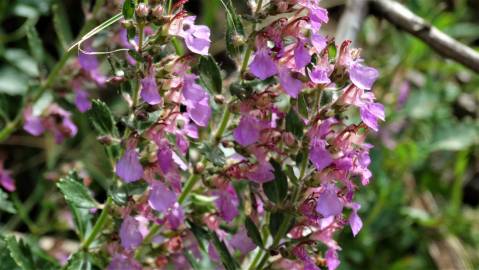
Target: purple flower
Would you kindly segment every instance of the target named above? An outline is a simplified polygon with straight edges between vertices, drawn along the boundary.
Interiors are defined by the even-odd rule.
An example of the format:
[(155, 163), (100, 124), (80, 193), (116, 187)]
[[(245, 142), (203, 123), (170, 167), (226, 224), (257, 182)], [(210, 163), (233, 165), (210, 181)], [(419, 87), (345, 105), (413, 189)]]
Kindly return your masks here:
[(246, 177), (250, 180), (257, 183), (263, 183), (271, 181), (274, 179), (274, 169), (270, 163), (268, 161), (264, 160), (265, 161), (259, 161), (257, 165), (256, 163), (254, 170), (246, 172)]
[(100, 70), (100, 64), (98, 60), (95, 55), (83, 53), (84, 52), (80, 52), (78, 57), (78, 61), (82, 69), (90, 75), (91, 79), (93, 79), (98, 85), (102, 86), (104, 85), (106, 81), (106, 77), (101, 74), (99, 68)]
[(321, 53), (327, 46), (327, 39), (321, 35), (319, 34), (312, 34), (311, 37), (311, 43), (318, 53)]
[(355, 236), (356, 236), (362, 228), (363, 224), (361, 219), (357, 213), (361, 206), (357, 203), (353, 203), (352, 206), (352, 212), (348, 220), (350, 226), (354, 237)]
[(210, 242), (208, 245), (208, 254), (210, 258), (213, 262), (219, 262), (220, 260), (219, 254), (218, 253), (214, 245)]
[(200, 85), (195, 82), (197, 76), (192, 74), (186, 74), (184, 77), (184, 83), (182, 93), (187, 110), (190, 117), (197, 125), (204, 127), (208, 125), (209, 120), (211, 117), (211, 109), (209, 105), (209, 95)]
[(163, 173), (166, 174), (172, 170), (173, 168), (173, 153), (166, 142), (163, 144), (159, 145), (159, 148), (157, 154), (158, 165)]
[(151, 68), (150, 73), (146, 77), (141, 80), (141, 98), (147, 103), (151, 105), (156, 105), (160, 103), (161, 101), (161, 97), (158, 91), (158, 89), (157, 85), (153, 68)]
[(91, 101), (90, 101), (88, 92), (80, 88), (74, 88), (75, 94), (75, 104), (78, 110), (83, 113), (91, 109), (92, 106)]
[(343, 205), (339, 199), (337, 195), (337, 187), (333, 184), (327, 184), (324, 189), (319, 195), (316, 207), (316, 211), (320, 214), (325, 218), (332, 216), (335, 216), (341, 213), (343, 209)]
[(230, 222), (238, 215), (238, 211), (239, 201), (236, 192), (232, 186), (233, 185), (229, 185), (223, 190), (215, 191), (214, 195), (219, 196), (215, 202), (218, 209), (219, 214), (226, 222)]
[(247, 115), (242, 116), (237, 128), (233, 132), (233, 136), (236, 142), (243, 146), (247, 146), (255, 143), (260, 139), (261, 128), (260, 121), (254, 117)]
[(115, 254), (107, 268), (107, 270), (141, 270), (142, 268), (140, 264), (135, 259), (131, 257), (127, 257), (126, 255), (122, 254)]
[(39, 136), (45, 132), (45, 128), (40, 117), (33, 115), (33, 111), (32, 107), (27, 107), (24, 112), (24, 120), (23, 129), (29, 133), (34, 136)]
[(374, 68), (365, 66), (359, 63), (353, 63), (349, 68), (349, 74), (350, 78), (354, 85), (355, 85), (359, 88), (365, 90), (370, 90), (377, 79), (379, 75), (379, 72), (375, 69)]
[(176, 203), (177, 199), (176, 193), (172, 191), (168, 188), (161, 182), (156, 182), (151, 185), (149, 197), (148, 201), (151, 208), (157, 211), (161, 212), (165, 212), (169, 210)]
[(144, 171), (139, 159), (138, 153), (136, 151), (134, 147), (130, 147), (126, 149), (126, 150), (122, 158), (117, 162), (116, 167), (116, 173), (120, 178), (126, 182), (132, 182), (140, 180), (143, 176)]
[(322, 140), (313, 140), (312, 144), (309, 150), (309, 157), (310, 161), (314, 164), (317, 170), (320, 171), (332, 164), (333, 160), (331, 155), (327, 149), (326, 148), (326, 141)]
[(46, 118), (43, 122), (44, 127), (52, 132), (54, 135), (56, 143), (62, 143), (66, 137), (72, 137), (76, 135), (78, 131), (76, 125), (72, 122), (70, 113), (59, 106), (55, 104), (51, 104), (48, 108), (46, 112)]
[(211, 43), (210, 38), (210, 30), (207, 26), (201, 25), (195, 25), (196, 16), (189, 16), (185, 18), (180, 20), (175, 20), (170, 27), (169, 33), (173, 35), (179, 36), (183, 38), (188, 49), (195, 53), (203, 55), (208, 55), (208, 51)]
[(4, 165), (2, 160), (0, 160), (0, 185), (7, 190), (7, 191), (12, 192), (16, 190), (15, 182), (13, 178), (11, 176), (11, 171), (4, 169)]
[(300, 92), (303, 87), (303, 83), (299, 80), (293, 77), (291, 71), (286, 68), (282, 68), (279, 72), (279, 80), (282, 87), (288, 95), (289, 95), (294, 98), (297, 98)]
[(319, 0), (301, 0), (299, 3), (305, 7), (309, 10), (309, 15), (311, 26), (314, 30), (319, 30), (321, 26), (323, 23), (327, 23), (329, 21), (328, 14), (327, 10), (323, 8), (318, 5)]
[(167, 219), (171, 229), (175, 230), (179, 228), (184, 222), (185, 217), (184, 216), (184, 212), (182, 207), (177, 203), (175, 203), (173, 207), (167, 216)]
[(379, 119), (384, 121), (385, 120), (385, 116), (384, 107), (382, 104), (378, 103), (369, 103), (360, 107), (360, 115), (363, 122), (369, 127), (375, 131), (378, 131), (379, 127), (377, 120)]
[(310, 76), (311, 81), (317, 84), (330, 84), (331, 82), (330, 78), (329, 77), (329, 69), (321, 66), (317, 66), (311, 71)]
[(246, 255), (257, 247), (247, 234), (246, 228), (242, 227), (238, 230), (238, 231), (232, 238), (229, 242), (230, 246), (234, 249), (240, 251), (241, 255)]
[(308, 49), (305, 47), (305, 43), (303, 39), (299, 39), (297, 43), (296, 47), (294, 51), (295, 63), (295, 65), (297, 69), (301, 69), (308, 65), (311, 61), (311, 56)]
[[(126, 249), (132, 250), (136, 248), (141, 245), (143, 239), (147, 232), (144, 228), (146, 228), (145, 224), (140, 224), (140, 221), (133, 217), (127, 216), (123, 221), (121, 225), (119, 233), (122, 246)], [(143, 229), (140, 227), (144, 227)]]
[(326, 263), (328, 267), (328, 270), (335, 270), (340, 264), (340, 262), (336, 250), (329, 248), (325, 255), (325, 257)]
[(254, 55), (253, 61), (251, 63), (249, 67), (250, 67), (251, 73), (257, 77), (262, 80), (264, 80), (272, 76), (277, 74), (278, 72), (275, 62), (273, 61), (266, 48), (262, 48), (257, 51)]

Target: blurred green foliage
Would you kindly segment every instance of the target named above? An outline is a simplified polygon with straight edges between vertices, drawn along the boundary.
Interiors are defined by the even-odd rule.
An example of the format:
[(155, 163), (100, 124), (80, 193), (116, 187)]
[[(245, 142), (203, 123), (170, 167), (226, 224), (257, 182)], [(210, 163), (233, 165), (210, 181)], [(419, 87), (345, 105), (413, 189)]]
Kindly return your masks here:
[[(363, 205), (360, 212), (364, 223), (363, 231), (354, 239), (348, 230), (338, 237), (342, 248), (342, 269), (448, 269), (448, 257), (453, 259), (452, 266), (479, 269), (479, 126), (479, 76), (460, 65), (437, 55), (423, 42), (373, 17), (367, 17), (362, 29), (360, 43), (368, 63), (381, 71), (381, 78), (375, 88), (379, 100), (387, 105), (387, 121), (380, 133), (372, 135), (369, 140), (376, 146), (372, 152), (374, 180), (358, 196)], [(1, 144), (1, 152), (7, 155), (7, 165), (11, 165), (18, 188), (8, 203), (6, 194), (0, 194), (0, 222), (2, 230), (28, 232), (35, 237), (54, 232), (56, 237), (67, 238), (73, 235), (65, 214), (67, 206), (51, 180), (73, 167), (80, 168), (91, 176), (93, 186), (103, 186), (110, 169), (109, 161), (92, 133), (81, 133), (75, 138), (62, 145), (55, 145), (52, 138), (33, 138), (19, 132)], [(24, 96), (45, 77), (73, 39), (84, 20), (80, 12), (69, 12), (74, 7), (84, 6), (90, 1), (34, 0), (7, 0), (0, 3), (0, 129), (15, 116)], [(404, 4), (445, 32), (465, 43), (477, 48), (479, 44), (479, 21), (476, 1), (460, 0), (405, 0)], [(223, 23), (217, 23), (223, 16), (220, 0), (190, 1), (188, 8), (201, 15), (201, 20), (213, 28), (215, 39), (220, 40), (224, 35)], [(86, 115), (79, 114), (74, 117), (81, 131), (89, 130)], [(398, 98), (407, 86), (411, 91), (402, 105)], [(223, 45), (213, 48), (218, 57), (225, 53)], [(244, 10), (244, 1), (234, 1), (240, 13)], [(0, 239), (0, 245), (14, 244), (11, 239)], [(100, 202), (105, 194), (94, 194)], [(61, 99), (60, 95), (44, 97)], [(35, 245), (29, 237), (28, 245)], [(113, 109), (122, 110), (120, 104)], [(10, 214), (16, 209), (17, 215)]]

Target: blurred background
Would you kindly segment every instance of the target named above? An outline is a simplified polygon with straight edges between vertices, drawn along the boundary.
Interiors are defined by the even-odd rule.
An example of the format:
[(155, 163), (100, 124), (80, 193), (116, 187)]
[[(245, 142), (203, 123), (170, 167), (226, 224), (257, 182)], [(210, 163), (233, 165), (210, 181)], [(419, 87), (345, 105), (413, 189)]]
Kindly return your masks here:
[[(376, 146), (372, 152), (373, 181), (357, 195), (363, 206), (360, 213), (365, 224), (362, 231), (355, 239), (347, 229), (339, 237), (342, 248), (340, 269), (479, 269), (479, 75), (463, 66), (438, 55), (428, 45), (377, 17), (367, 14), (358, 33), (357, 42), (368, 65), (379, 68), (381, 76), (374, 89), (379, 101), (386, 105), (387, 120), (378, 134), (373, 134), (368, 140)], [(0, 230), (30, 234), (29, 241), (50, 253), (57, 252), (56, 246), (66, 244), (74, 235), (71, 229), (71, 220), (61, 194), (57, 192), (54, 181), (61, 175), (73, 168), (79, 169), (90, 186), (105, 187), (104, 180), (109, 173), (109, 165), (101, 146), (91, 134), (86, 116), (74, 109), (71, 86), (60, 76), (45, 98), (46, 103), (53, 98), (64, 107), (75, 113), (74, 120), (79, 126), (80, 134), (58, 146), (51, 137), (35, 138), (20, 130), (0, 144), (0, 156), (16, 181), (17, 190), (12, 193), (0, 192)], [(118, 12), (122, 1), (105, 1), (105, 5), (91, 19), (94, 0), (0, 0), (0, 129), (5, 127), (7, 120), (13, 118), (30, 91), (45, 77), (79, 33), (86, 20), (98, 24)], [(479, 48), (479, 1), (473, 0), (402, 0), (404, 5), (449, 35), (474, 48)], [(211, 52), (225, 70), (232, 70), (234, 63), (227, 58), (222, 40), (224, 35), (224, 14), (220, 0), (191, 0), (186, 6), (213, 30), (214, 45)], [(331, 21), (324, 31), (333, 36), (344, 10), (344, 1), (327, 1)], [(114, 89), (96, 89), (92, 86), (92, 96), (108, 100), (119, 113), (124, 109), (122, 103), (115, 101)], [(248, 13), (246, 0), (235, 0), (239, 13)], [(99, 34), (99, 39), (109, 40), (116, 26), (111, 32)], [(108, 71), (108, 62), (105, 57), (104, 66)], [(104, 194), (98, 193), (99, 200), (103, 200)]]

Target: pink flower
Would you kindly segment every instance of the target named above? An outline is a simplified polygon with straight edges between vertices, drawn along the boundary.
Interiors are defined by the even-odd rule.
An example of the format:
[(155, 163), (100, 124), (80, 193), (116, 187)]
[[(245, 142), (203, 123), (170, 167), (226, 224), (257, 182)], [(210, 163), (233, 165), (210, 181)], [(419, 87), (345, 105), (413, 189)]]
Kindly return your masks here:
[(259, 120), (254, 117), (247, 115), (242, 116), (237, 128), (233, 132), (233, 136), (236, 142), (243, 146), (247, 146), (255, 143), (259, 140), (261, 131), (261, 124)]
[(320, 214), (325, 218), (332, 216), (335, 216), (341, 213), (343, 209), (343, 204), (339, 199), (337, 195), (337, 187), (333, 184), (327, 184), (324, 188), (324, 190), (320, 193), (318, 198), (316, 207), (316, 211)]
[(140, 180), (143, 176), (144, 172), (137, 153), (134, 147), (130, 147), (126, 149), (126, 150), (122, 158), (117, 162), (116, 167), (116, 173), (120, 178), (126, 182), (134, 182)]
[(184, 74), (184, 82), (182, 94), (184, 99), (183, 103), (187, 106), (187, 111), (191, 119), (199, 126), (204, 127), (208, 125), (209, 120), (211, 117), (211, 109), (209, 103), (209, 95), (200, 85), (196, 83), (197, 76), (192, 74)]
[(264, 80), (278, 73), (278, 71), (275, 63), (269, 54), (268, 49), (264, 48), (261, 48), (254, 54), (254, 58), (249, 67), (252, 74), (259, 78), (259, 79)]
[(11, 171), (4, 169), (4, 161), (2, 160), (0, 160), (0, 185), (7, 190), (7, 191), (12, 192), (16, 190), (15, 182), (13, 178), (11, 176)]
[(158, 91), (158, 89), (155, 76), (154, 68), (152, 66), (147, 76), (141, 80), (141, 98), (147, 103), (151, 105), (155, 105), (161, 103), (161, 97)]
[(161, 182), (156, 182), (151, 185), (149, 198), (148, 200), (150, 207), (159, 212), (163, 212), (164, 213), (168, 211), (176, 203), (177, 199), (176, 193), (172, 191), (168, 188)]
[(169, 34), (179, 36), (183, 38), (188, 49), (195, 53), (202, 55), (208, 55), (208, 51), (211, 43), (210, 38), (210, 30), (207, 26), (201, 25), (195, 25), (196, 16), (188, 16), (188, 17), (175, 20), (170, 27)]
[(132, 250), (136, 248), (142, 244), (143, 238), (147, 235), (148, 231), (147, 224), (147, 220), (143, 217), (140, 216), (136, 217), (127, 216), (123, 221), (121, 225), (119, 234), (122, 246), (126, 249)]

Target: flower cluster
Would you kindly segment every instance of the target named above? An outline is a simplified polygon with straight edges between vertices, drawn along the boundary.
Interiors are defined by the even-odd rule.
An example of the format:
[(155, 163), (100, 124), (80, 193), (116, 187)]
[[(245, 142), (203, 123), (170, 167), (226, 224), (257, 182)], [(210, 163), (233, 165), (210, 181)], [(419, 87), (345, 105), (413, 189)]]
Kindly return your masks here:
[[(132, 1), (125, 1), (123, 29), (119, 34), (118, 44), (129, 51), (122, 66), (123, 71), (108, 81), (100, 71), (98, 58), (89, 54), (80, 54), (77, 64), (80, 71), (72, 81), (76, 106), (81, 113), (93, 108), (85, 87), (87, 78), (100, 88), (112, 81), (121, 86), (122, 96), (129, 106), (129, 113), (116, 123), (114, 133), (102, 130), (99, 140), (108, 148), (115, 175), (104, 211), (111, 211), (117, 223), (113, 224), (114, 232), (105, 230), (106, 245), (100, 246), (112, 256), (107, 269), (141, 269), (145, 267), (187, 269), (199, 264), (214, 268), (224, 265), (226, 269), (249, 265), (249, 269), (319, 269), (323, 267), (333, 270), (338, 267), (340, 246), (334, 239), (334, 235), (348, 225), (355, 237), (361, 229), (362, 222), (358, 214), (361, 206), (354, 199), (355, 192), (371, 180), (369, 151), (373, 146), (365, 142), (369, 131), (378, 131), (378, 120), (385, 120), (384, 107), (376, 101), (371, 89), (379, 75), (377, 70), (364, 64), (358, 49), (354, 49), (348, 40), (337, 47), (333, 38), (321, 35), (321, 26), (328, 22), (328, 12), (315, 0), (271, 0), (266, 7), (256, 7), (253, 30), (247, 38), (238, 31), (233, 38), (237, 47), (244, 51), (243, 68), (238, 77), (223, 83), (216, 62), (209, 54), (210, 42), (210, 28), (195, 23), (197, 17), (188, 15), (183, 6), (186, 1), (178, 1), (170, 7), (140, 3), (130, 12)], [(68, 113), (56, 104), (39, 111), (30, 106), (24, 113), (24, 129), (37, 137), (48, 130), (53, 133), (58, 143), (78, 132)], [(256, 22), (273, 14), (275, 20), (256, 30)], [(215, 92), (208, 85), (218, 79), (225, 85)], [(127, 195), (121, 200), (113, 195), (120, 189)], [(235, 29), (239, 19), (229, 18)], [(228, 16), (237, 16), (228, 9)]]

